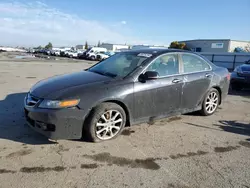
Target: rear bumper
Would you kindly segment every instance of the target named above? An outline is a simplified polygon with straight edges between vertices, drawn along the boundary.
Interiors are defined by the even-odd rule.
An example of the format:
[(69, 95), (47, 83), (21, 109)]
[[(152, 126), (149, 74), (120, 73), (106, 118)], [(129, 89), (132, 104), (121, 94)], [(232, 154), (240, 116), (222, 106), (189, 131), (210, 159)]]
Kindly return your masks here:
[(236, 85), (246, 88), (250, 88), (250, 78), (238, 77), (232, 77), (230, 83), (230, 84), (235, 85)]
[(83, 110), (75, 109), (59, 109), (61, 110), (44, 109), (34, 108), (24, 107), (24, 111), (26, 119), (27, 122), (30, 127), (37, 132), (38, 132), (51, 139), (57, 140), (60, 139), (78, 139), (82, 137), (82, 129), (84, 120), (83, 117), (85, 117)]

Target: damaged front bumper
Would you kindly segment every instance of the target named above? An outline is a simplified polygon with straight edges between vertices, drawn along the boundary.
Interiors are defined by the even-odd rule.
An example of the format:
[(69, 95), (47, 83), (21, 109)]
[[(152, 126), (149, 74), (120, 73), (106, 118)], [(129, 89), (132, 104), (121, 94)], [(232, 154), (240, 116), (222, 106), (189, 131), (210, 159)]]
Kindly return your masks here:
[(52, 109), (48, 109), (34, 108), (24, 107), (24, 111), (26, 120), (29, 126), (37, 132), (38, 132), (49, 138), (54, 140), (63, 139), (78, 139), (82, 137), (82, 130), (84, 119), (83, 120), (84, 114), (83, 110), (77, 109), (57, 109), (59, 110)]

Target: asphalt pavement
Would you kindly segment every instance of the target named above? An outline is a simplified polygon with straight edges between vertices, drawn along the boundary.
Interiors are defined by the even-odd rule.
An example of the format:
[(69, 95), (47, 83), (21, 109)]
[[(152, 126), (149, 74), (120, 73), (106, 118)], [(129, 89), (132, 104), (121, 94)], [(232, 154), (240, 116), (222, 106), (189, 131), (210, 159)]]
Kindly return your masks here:
[(26, 62), (1, 60), (0, 65), (0, 188), (58, 188), (108, 187), (116, 188), (125, 187), (184, 188), (209, 187), (213, 188), (223, 187), (227, 188), (234, 187), (250, 188), (250, 91), (244, 91), (237, 93), (230, 93), (223, 104), (213, 116), (203, 117), (195, 113), (156, 121), (152, 125), (146, 124), (137, 125), (124, 130), (121, 136), (114, 140), (100, 143), (91, 143), (79, 140), (68, 140), (50, 141), (32, 130), (26, 125), (23, 113), (23, 100), (25, 93), (29, 91), (30, 87), (40, 80), (51, 76), (83, 70), (93, 63), (84, 61), (76, 63), (41, 61), (30, 60)]

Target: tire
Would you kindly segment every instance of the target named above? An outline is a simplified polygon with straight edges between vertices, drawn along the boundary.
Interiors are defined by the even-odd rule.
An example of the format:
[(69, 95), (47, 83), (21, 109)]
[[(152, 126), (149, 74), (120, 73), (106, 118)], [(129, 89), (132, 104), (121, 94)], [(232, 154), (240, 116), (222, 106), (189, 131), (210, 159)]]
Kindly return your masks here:
[[(106, 102), (108, 103), (103, 103), (94, 108), (90, 113), (83, 126), (83, 136), (92, 142), (100, 142), (110, 140), (116, 138), (122, 131), (126, 123), (126, 114), (122, 107), (114, 103)], [(111, 122), (106, 123), (102, 116), (105, 116), (106, 119), (110, 121)], [(114, 136), (109, 138), (107, 137), (111, 136), (111, 131), (110, 133), (111, 130)], [(119, 115), (118, 114), (116, 118), (114, 118), (117, 112)], [(120, 127), (119, 131), (116, 127)], [(114, 124), (115, 124), (116, 129), (114, 128)], [(111, 109), (112, 111), (111, 115), (110, 116)], [(107, 116), (109, 113), (109, 119)], [(98, 131), (102, 133), (98, 134)], [(110, 128), (109, 126), (113, 127), (113, 128)], [(111, 118), (113, 117), (114, 119)], [(114, 122), (119, 122), (117, 123)], [(96, 124), (98, 123), (99, 125)]]
[[(218, 90), (214, 88), (210, 89), (208, 93), (206, 95), (202, 104), (202, 108), (200, 112), (203, 116), (209, 116), (213, 114), (214, 114), (217, 109), (219, 105), (220, 98), (221, 98), (220, 94)], [(213, 98), (213, 96), (216, 96), (217, 98), (217, 100), (213, 102), (212, 102), (213, 100), (209, 98)], [(210, 103), (210, 104), (207, 103), (211, 102)], [(216, 99), (216, 98), (215, 98), (213, 99)], [(209, 106), (211, 107), (208, 107)]]
[(95, 60), (95, 57), (93, 56), (90, 57), (91, 60)]

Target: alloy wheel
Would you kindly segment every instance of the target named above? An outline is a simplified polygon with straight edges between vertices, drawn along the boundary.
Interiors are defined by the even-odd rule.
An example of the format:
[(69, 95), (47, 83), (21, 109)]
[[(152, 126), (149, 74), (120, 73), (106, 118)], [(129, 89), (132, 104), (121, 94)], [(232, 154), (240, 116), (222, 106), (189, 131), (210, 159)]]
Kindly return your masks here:
[(219, 102), (219, 98), (217, 93), (213, 91), (213, 92), (210, 93), (207, 98), (205, 104), (206, 111), (210, 114), (211, 114), (215, 111), (217, 107)]
[(100, 118), (96, 124), (96, 135), (99, 139), (103, 140), (107, 140), (112, 138), (118, 134), (123, 124), (123, 118), (120, 112), (116, 110), (109, 110), (102, 114)]

